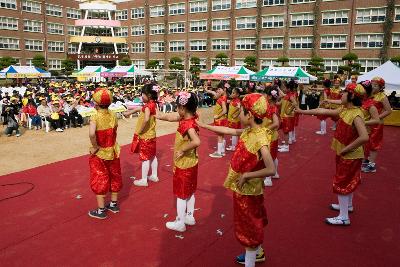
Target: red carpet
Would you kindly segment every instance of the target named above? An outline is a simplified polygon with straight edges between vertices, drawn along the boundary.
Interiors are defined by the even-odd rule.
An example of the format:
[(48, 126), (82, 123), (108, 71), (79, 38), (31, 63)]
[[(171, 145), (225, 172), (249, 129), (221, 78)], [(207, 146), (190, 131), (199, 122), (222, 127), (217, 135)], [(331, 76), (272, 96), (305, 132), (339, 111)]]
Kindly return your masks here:
[[(196, 219), (198, 223), (182, 234), (183, 239), (175, 237), (176, 233), (165, 229), (165, 221), (175, 218), (175, 206), (172, 191), (171, 166), (172, 155), (173, 135), (165, 136), (158, 139), (159, 176), (161, 181), (146, 188), (133, 187), (128, 176), (140, 174), (140, 165), (137, 155), (130, 155), (126, 146), (122, 150), (122, 168), (125, 185), (121, 194), (121, 214), (111, 215), (104, 222), (87, 217), (87, 211), (95, 207), (95, 199), (88, 185), (88, 157), (80, 157), (0, 177), (0, 184), (23, 182), (33, 183), (35, 187), (31, 192), (16, 198), (0, 201), (0, 266), (203, 266), (237, 266), (232, 259), (243, 250), (233, 237), (231, 193), (221, 186), (227, 172), (228, 159), (212, 159), (207, 156), (213, 149), (216, 139), (212, 133), (203, 130), (201, 134), (202, 144), (200, 150), (199, 186), (196, 195)], [(319, 126), (319, 121), (314, 118), (302, 118), (297, 134), (298, 140), (289, 154), (279, 154), (279, 172), (282, 178), (274, 181), (274, 187), (266, 189), (266, 204), (270, 224), (266, 227), (264, 247), (267, 255), (267, 262), (257, 266), (399, 266), (400, 236), (400, 178), (396, 161), (400, 158), (399, 128), (386, 127), (384, 147), (378, 158), (378, 173), (363, 176), (362, 184), (354, 196), (355, 213), (351, 214), (352, 226), (341, 228), (324, 225), (324, 217), (337, 215), (327, 205), (337, 201), (331, 186), (334, 169), (334, 154), (329, 148), (331, 136), (320, 137), (313, 133)], [(23, 193), (31, 188), (31, 184), (21, 184), (13, 186), (0, 186), (0, 199)], [(217, 235), (217, 228), (223, 232), (223, 236)], [(83, 195), (81, 200), (76, 199), (76, 195)]]

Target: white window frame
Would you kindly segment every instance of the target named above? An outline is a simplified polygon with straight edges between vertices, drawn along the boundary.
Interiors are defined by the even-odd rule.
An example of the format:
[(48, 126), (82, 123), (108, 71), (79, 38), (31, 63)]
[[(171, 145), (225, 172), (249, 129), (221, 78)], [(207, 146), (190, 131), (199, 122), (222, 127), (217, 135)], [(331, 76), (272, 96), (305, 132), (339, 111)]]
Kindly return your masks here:
[(131, 36), (141, 36), (145, 35), (145, 25), (133, 25), (131, 28)]
[(128, 54), (129, 52), (129, 48), (127, 44), (125, 43), (118, 43), (117, 46), (117, 52), (123, 54)]
[[(360, 59), (356, 62), (359, 63), (361, 65), (360, 72), (361, 73), (365, 73), (370, 71), (380, 66), (381, 64), (381, 60), (378, 58), (370, 58), (368, 59)], [(369, 62), (370, 64), (368, 64)], [(370, 67), (368, 66), (370, 65)]]
[(274, 66), (279, 65), (277, 61), (276, 63), (276, 58), (262, 58), (260, 61), (260, 70), (262, 70), (271, 66)]
[(132, 53), (145, 53), (145, 42), (132, 42), (131, 45), (132, 49)]
[[(244, 37), (242, 38), (236, 38), (235, 41), (235, 50), (245, 50), (249, 51), (250, 50), (255, 50), (256, 46), (256, 38), (250, 37)], [(239, 42), (243, 42), (243, 44), (239, 44)], [(241, 47), (244, 46), (244, 48)]]
[(82, 27), (71, 25), (67, 25), (67, 34), (73, 36), (80, 36), (82, 31)]
[(64, 53), (65, 49), (65, 43), (62, 41), (47, 41), (47, 44), (48, 52), (59, 53)]
[[(289, 49), (297, 50), (298, 49), (313, 49), (312, 44), (313, 46), (313, 36), (293, 36), (289, 38)], [(302, 47), (292, 47), (292, 41), (294, 39), (300, 39), (300, 46)], [(311, 44), (311, 47), (303, 47), (303, 44)], [(310, 38), (311, 40), (311, 41), (309, 40)], [(307, 39), (307, 43), (306, 41)]]
[[(331, 59), (324, 59), (324, 65), (325, 73), (337, 73), (339, 69), (339, 66), (341, 66), (345, 64), (343, 60), (340, 58), (333, 58)], [(333, 64), (334, 63), (336, 64)]]
[[(281, 28), (285, 27), (285, 23), (284, 14), (270, 14), (272, 15), (263, 16), (262, 19), (262, 28)], [(272, 22), (272, 26), (271, 27), (267, 24), (271, 24)]]
[[(380, 49), (383, 45), (383, 33), (360, 33), (354, 35), (354, 49)], [(378, 41), (371, 41), (372, 38), (377, 38), (375, 37), (380, 36), (382, 37), (381, 46), (370, 46), (369, 47), (370, 43), (374, 42), (375, 44), (379, 42)], [(367, 46), (356, 46), (356, 43), (367, 43)], [(359, 37), (365, 37), (366, 41), (362, 40), (361, 41), (357, 38)]]
[(252, 29), (256, 29), (257, 23), (257, 18), (254, 16), (245, 16), (241, 17), (237, 17), (236, 20), (236, 30), (243, 30)]
[(315, 0), (291, 0), (291, 4), (305, 4), (315, 2)]
[(164, 34), (165, 32), (165, 24), (151, 24), (149, 28), (150, 30), (150, 35), (157, 35)]
[(0, 9), (6, 9), (17, 10), (17, 1), (15, 0), (0, 0)]
[(23, 0), (22, 3), (22, 11), (26, 12), (31, 13), (41, 14), (41, 8), (42, 4), (40, 2), (27, 0)]
[(392, 32), (391, 47), (392, 48), (400, 48), (400, 32)]
[[(387, 12), (386, 7), (372, 7), (368, 8), (357, 8), (356, 11), (356, 17), (355, 24), (369, 24), (384, 23), (386, 19)], [(384, 20), (382, 21), (372, 21), (373, 16), (374, 17), (378, 17), (382, 16), (378, 13), (383, 10), (384, 10)], [(377, 16), (374, 16), (373, 12), (378, 12)], [(363, 12), (366, 14), (359, 14)], [(369, 17), (369, 21), (368, 19)]]
[(202, 0), (198, 1), (193, 1), (189, 2), (189, 13), (201, 13), (208, 12), (208, 1), (206, 0)]
[(118, 20), (123, 21), (128, 20), (128, 9), (125, 9), (121, 10), (117, 10), (115, 13), (115, 19)]
[[(331, 26), (338, 25), (345, 25), (349, 24), (349, 10), (328, 10), (322, 12), (321, 21), (321, 25), (333, 25)], [(333, 23), (330, 23), (330, 20), (333, 20)], [(343, 20), (346, 20), (346, 22), (343, 22)]]
[(145, 18), (145, 8), (143, 7), (139, 7), (135, 8), (132, 8), (131, 11), (131, 19), (138, 19)]
[[(185, 50), (185, 48), (186, 44), (184, 40), (173, 40), (169, 41), (169, 52), (184, 52)], [(172, 48), (172, 47), (176, 47), (176, 51), (173, 49)]]
[[(320, 49), (329, 50), (335, 49), (336, 50), (343, 49), (347, 49), (347, 35), (345, 34), (338, 34), (336, 35), (321, 35), (320, 40)], [(332, 47), (330, 47), (328, 46), (332, 45)], [(325, 45), (322, 44), (327, 44)], [(322, 46), (327, 46), (325, 47)]]
[[(282, 50), (284, 46), (284, 36), (267, 36), (261, 38), (261, 44), (260, 49), (263, 50)], [(270, 46), (270, 48), (267, 47), (268, 43)]]
[(71, 8), (67, 7), (69, 8), (66, 8), (66, 15), (67, 19), (72, 19), (76, 20), (77, 19), (81, 19), (82, 17), (81, 11), (79, 9)]
[(145, 69), (146, 63), (146, 61), (142, 59), (134, 59), (133, 61), (132, 59), (132, 64), (138, 68), (139, 69)]
[[(43, 22), (41, 21), (33, 20), (29, 20), (27, 19), (23, 21), (23, 30), (24, 32), (28, 32), (43, 33)], [(36, 24), (38, 25), (28, 25), (26, 23)], [(39, 30), (34, 30), (36, 29), (41, 29)], [(28, 27), (30, 28), (32, 29), (28, 29)]]
[[(26, 39), (25, 40), (24, 46), (25, 50), (30, 51), (44, 51), (44, 41), (42, 40)], [(27, 47), (27, 41), (31, 42), (32, 40), (33, 44), (34, 45), (30, 44), (28, 45), (35, 47), (36, 47), (37, 45), (38, 49), (27, 48), (26, 45)], [(37, 42), (37, 44), (34, 43)], [(41, 46), (41, 50), (40, 48)]]
[(304, 70), (308, 70), (310, 66), (309, 63), (310, 59), (302, 58), (291, 58), (289, 61), (289, 65), (292, 67), (300, 67), (304, 69)]
[(395, 9), (394, 20), (395, 22), (399, 22), (400, 20), (400, 6), (396, 6)]
[[(200, 58), (200, 61), (199, 66), (200, 70), (207, 70), (207, 59), (205, 58)], [(192, 65), (190, 59), (189, 61), (189, 69)]]
[[(314, 25), (315, 21), (315, 17), (313, 13), (312, 13), (306, 12), (308, 13), (291, 13), (290, 15), (291, 19), (290, 17), (291, 24), (290, 22), (290, 27), (309, 27)], [(293, 25), (293, 21), (294, 23), (296, 20), (296, 25)]]
[[(230, 50), (230, 39), (226, 38), (219, 38), (217, 39), (212, 39), (211, 44), (211, 50), (214, 51), (226, 51)], [(217, 48), (219, 45), (219, 49)]]
[[(62, 6), (50, 4), (46, 4), (46, 15), (49, 16), (59, 17), (63, 17), (63, 11)], [(58, 14), (59, 13), (61, 14)]]
[(164, 6), (160, 5), (156, 5), (158, 6), (150, 6), (149, 11), (150, 9), (149, 13), (150, 11), (150, 17), (161, 17), (165, 16), (165, 10)]
[(124, 27), (123, 26), (119, 27), (115, 27), (114, 30), (115, 36), (120, 37), (128, 37), (129, 33), (129, 31), (128, 27)]
[(9, 17), (5, 17), (1, 16), (0, 19), (0, 30), (9, 30), (18, 31), (19, 22), (17, 18)]
[(20, 41), (18, 38), (2, 37), (0, 35), (0, 50), (20, 50)]
[(218, 11), (227, 10), (231, 9), (232, 5), (231, 0), (212, 0), (212, 11)]
[[(190, 40), (189, 43), (189, 51), (207, 51), (207, 40)], [(194, 48), (195, 47), (197, 48)]]
[(68, 43), (68, 48), (67, 53), (70, 54), (76, 54), (78, 53), (79, 45), (78, 43)]
[(185, 22), (183, 21), (179, 21), (181, 22), (173, 22), (169, 23), (168, 27), (169, 29), (168, 33), (174, 34), (185, 33)]
[[(217, 18), (212, 20), (212, 31), (229, 31), (231, 28), (231, 22), (230, 18)], [(222, 22), (228, 22), (227, 24)], [(221, 29), (216, 29), (217, 27)], [(222, 28), (225, 27), (227, 28)]]
[(288, 0), (263, 0), (263, 6), (280, 6), (285, 5), (285, 1), (290, 1)]
[(236, 9), (240, 9), (253, 8), (257, 7), (257, 0), (236, 0)]
[[(60, 59), (48, 59), (47, 66), (48, 64), (48, 69), (51, 70), (61, 70), (62, 68), (62, 60)], [(57, 67), (54, 67), (55, 66)]]
[(207, 20), (194, 20), (190, 21), (190, 32), (206, 32), (207, 30)]
[(155, 53), (164, 53), (165, 51), (165, 42), (161, 41), (152, 41), (150, 44), (150, 52)]
[(169, 4), (168, 9), (168, 13), (170, 16), (181, 15), (185, 14), (186, 10), (186, 7), (185, 2), (183, 2), (179, 3)]
[[(64, 35), (64, 24), (54, 23), (47, 23), (47, 32), (48, 34), (57, 35)], [(52, 28), (52, 26), (57, 26), (57, 29), (56, 27)], [(61, 33), (60, 30), (60, 28), (61, 29)], [(55, 32), (52, 31), (57, 31)], [(61, 28), (60, 27), (61, 25)]]

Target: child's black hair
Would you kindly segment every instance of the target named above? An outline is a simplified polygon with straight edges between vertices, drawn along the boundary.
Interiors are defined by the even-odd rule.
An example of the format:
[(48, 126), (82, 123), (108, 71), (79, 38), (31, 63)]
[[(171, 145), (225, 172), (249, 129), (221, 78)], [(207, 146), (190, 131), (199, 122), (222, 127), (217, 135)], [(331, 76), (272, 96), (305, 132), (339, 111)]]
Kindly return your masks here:
[(195, 115), (197, 110), (198, 104), (198, 99), (195, 93), (191, 92), (190, 93), (190, 97), (185, 105), (180, 104), (180, 100), (181, 96), (178, 95), (177, 100), (176, 98), (176, 103), (178, 107), (182, 106), (183, 107), (190, 113), (193, 115)]
[[(254, 116), (254, 121), (257, 125), (261, 125), (263, 122), (263, 120)], [(245, 108), (242, 106), (242, 107), (244, 114), (245, 115), (249, 114), (249, 111)]]
[(364, 88), (366, 92), (366, 96), (369, 97), (372, 95), (372, 84), (370, 82), (362, 81), (364, 82), (360, 82), (360, 83)]
[(235, 93), (239, 95), (239, 97), (241, 93), (239, 89), (239, 88), (234, 87), (233, 89), (232, 87), (231, 93)]
[(362, 105), (362, 97), (359, 97), (355, 95), (351, 92), (347, 91), (348, 92), (347, 96), (347, 100), (348, 102), (353, 104), (354, 106), (361, 107)]
[(156, 86), (156, 84), (149, 83), (144, 85), (141, 90), (141, 93), (146, 95), (150, 100), (157, 101), (158, 97), (158, 92), (154, 90), (153, 91), (153, 86)]
[(323, 85), (325, 88), (329, 88), (333, 85), (332, 84), (331, 80), (327, 79), (323, 81)]

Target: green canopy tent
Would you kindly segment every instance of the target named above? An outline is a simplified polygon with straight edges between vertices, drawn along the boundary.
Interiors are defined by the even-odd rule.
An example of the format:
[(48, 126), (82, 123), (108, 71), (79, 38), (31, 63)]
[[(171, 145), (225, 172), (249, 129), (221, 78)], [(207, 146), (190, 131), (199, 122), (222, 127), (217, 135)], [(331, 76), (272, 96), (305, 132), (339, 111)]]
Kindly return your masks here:
[(299, 67), (275, 67), (271, 66), (259, 72), (249, 76), (251, 81), (265, 82), (274, 81), (272, 80), (276, 78), (283, 79), (292, 79), (296, 80), (300, 83), (308, 84), (310, 81), (314, 81), (317, 80), (317, 77), (311, 75)]

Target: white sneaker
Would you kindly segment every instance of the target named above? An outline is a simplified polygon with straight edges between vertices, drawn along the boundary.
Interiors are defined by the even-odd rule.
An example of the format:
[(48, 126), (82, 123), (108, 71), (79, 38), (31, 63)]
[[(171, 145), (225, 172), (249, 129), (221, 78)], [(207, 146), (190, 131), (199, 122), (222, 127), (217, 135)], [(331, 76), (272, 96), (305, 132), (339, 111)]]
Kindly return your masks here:
[(134, 181), (134, 185), (139, 186), (147, 187), (148, 185), (147, 180), (143, 179), (139, 179), (141, 180), (136, 180)]
[(62, 132), (64, 131), (60, 128), (58, 128), (57, 127), (56, 132)]
[(236, 147), (230, 146), (225, 149), (228, 151), (233, 151), (236, 149), (234, 148)]
[(280, 177), (281, 176), (277, 173), (273, 176), (271, 177), (274, 179), (279, 179)]
[[(330, 207), (331, 209), (336, 211), (340, 211), (340, 207), (339, 204), (331, 204)], [(354, 211), (354, 207), (353, 206), (349, 206), (348, 209), (349, 212), (353, 212)]]
[(293, 142), (294, 141), (290, 140), (288, 142), (289, 146), (291, 144), (293, 144)]
[(278, 145), (278, 148), (281, 148), (287, 146), (284, 144), (280, 144), (282, 145)]
[(166, 226), (168, 229), (180, 232), (185, 232), (186, 230), (186, 228), (185, 223), (180, 221), (179, 218), (176, 218), (176, 220), (172, 222), (168, 222), (167, 221)]
[(350, 224), (350, 219), (343, 219), (339, 217), (334, 217), (330, 218), (326, 218), (325, 222), (328, 224), (332, 225), (349, 226)]
[(159, 180), (159, 178), (155, 176), (152, 175), (148, 177), (148, 181), (149, 180), (153, 182), (158, 182)]
[(188, 225), (192, 226), (196, 224), (196, 222), (194, 216), (186, 215), (184, 221), (185, 224)]
[(267, 187), (271, 187), (273, 185), (272, 182), (271, 177), (266, 177), (264, 181), (264, 185)]
[(215, 158), (222, 158), (223, 156), (223, 155), (217, 152), (213, 152), (215, 153), (209, 154), (210, 157)]
[(21, 136), (21, 134), (17, 134), (14, 136), (19, 137)]
[(324, 135), (327, 133), (323, 131), (316, 131), (316, 134), (320, 135)]
[(285, 152), (283, 153), (288, 152), (289, 152), (289, 146), (283, 146), (285, 147), (278, 148), (279, 153), (280, 152)]

